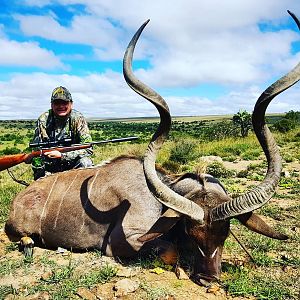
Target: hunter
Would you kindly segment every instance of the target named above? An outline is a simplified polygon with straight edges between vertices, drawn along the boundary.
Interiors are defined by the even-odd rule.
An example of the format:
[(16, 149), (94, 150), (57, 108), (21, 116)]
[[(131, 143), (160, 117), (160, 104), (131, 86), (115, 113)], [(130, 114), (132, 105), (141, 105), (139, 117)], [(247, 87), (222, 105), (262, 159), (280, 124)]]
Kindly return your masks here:
[[(75, 144), (90, 143), (92, 140), (88, 127), (87, 122), (82, 114), (74, 109), (73, 108), (73, 102), (71, 94), (68, 89), (62, 86), (59, 86), (53, 90), (51, 97), (51, 109), (43, 113), (37, 120), (33, 142), (38, 143), (57, 142), (58, 145)], [(56, 150), (51, 150), (45, 153), (43, 157), (35, 157), (31, 162), (35, 180), (49, 174), (82, 167), (89, 167), (93, 165), (93, 163), (90, 157), (93, 152), (92, 148), (79, 150), (63, 153)]]

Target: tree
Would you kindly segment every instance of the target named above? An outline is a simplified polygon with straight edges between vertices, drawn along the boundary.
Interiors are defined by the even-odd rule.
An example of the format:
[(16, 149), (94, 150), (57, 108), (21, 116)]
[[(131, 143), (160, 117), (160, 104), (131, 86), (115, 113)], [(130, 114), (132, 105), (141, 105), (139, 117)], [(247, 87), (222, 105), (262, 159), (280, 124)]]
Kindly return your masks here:
[(295, 128), (300, 122), (300, 112), (291, 110), (292, 111), (287, 112), (285, 116), (280, 120), (275, 123), (274, 124), (274, 128), (280, 132), (287, 132)]
[(232, 120), (234, 124), (239, 126), (242, 137), (244, 137), (248, 136), (248, 133), (249, 131), (252, 127), (252, 115), (245, 110), (240, 110), (239, 112), (234, 115)]
[(299, 111), (295, 111), (291, 110), (292, 111), (287, 112), (284, 118), (288, 119), (292, 121), (297, 124), (298, 123), (300, 122), (300, 113)]

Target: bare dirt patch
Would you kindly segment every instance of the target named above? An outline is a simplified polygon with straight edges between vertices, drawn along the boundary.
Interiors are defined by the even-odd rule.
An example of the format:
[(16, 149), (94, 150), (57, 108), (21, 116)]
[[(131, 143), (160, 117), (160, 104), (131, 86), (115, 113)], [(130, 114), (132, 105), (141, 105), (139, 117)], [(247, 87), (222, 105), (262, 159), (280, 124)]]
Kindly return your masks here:
[[(0, 276), (0, 286), (10, 286), (22, 296), (14, 296), (10, 294), (1, 299), (52, 299), (51, 293), (43, 291), (39, 291), (33, 294), (27, 295), (30, 287), (34, 287), (47, 282), (54, 272), (67, 269), (71, 263), (73, 276), (77, 277), (86, 275), (106, 265), (112, 266), (118, 270), (116, 276), (108, 282), (103, 284), (95, 284), (92, 288), (77, 287), (71, 299), (101, 299), (105, 300), (112, 299), (180, 299), (193, 300), (204, 299), (213, 300), (236, 299), (250, 299), (241, 297), (231, 297), (217, 284), (207, 287), (201, 287), (189, 280), (179, 280), (173, 271), (169, 270), (164, 270), (159, 274), (154, 273), (152, 269), (142, 267), (137, 264), (126, 264), (119, 262), (112, 258), (96, 255), (92, 252), (82, 253), (73, 253), (66, 251), (62, 253), (52, 250), (37, 248), (34, 249), (34, 257), (32, 262), (24, 264), (24, 254), (17, 249), (7, 252), (7, 247), (10, 243), (3, 230), (0, 235), (0, 261), (11, 262), (11, 271), (7, 270), (7, 274)], [(118, 282), (125, 278), (138, 282), (138, 288), (132, 292), (124, 292), (118, 295), (115, 287)], [(15, 263), (20, 265), (16, 268), (12, 267)]]

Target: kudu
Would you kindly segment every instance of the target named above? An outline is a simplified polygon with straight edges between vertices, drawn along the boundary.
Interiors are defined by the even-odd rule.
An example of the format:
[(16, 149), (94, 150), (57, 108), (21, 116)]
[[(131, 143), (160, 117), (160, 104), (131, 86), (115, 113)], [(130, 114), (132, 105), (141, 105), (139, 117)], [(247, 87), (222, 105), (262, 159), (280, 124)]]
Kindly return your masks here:
[[(274, 97), (294, 84), (300, 79), (300, 64), (286, 75), (267, 88), (258, 99), (253, 112), (253, 124), (254, 130), (268, 161), (268, 168), (265, 178), (260, 184), (244, 194), (233, 199), (228, 195), (218, 180), (207, 174), (188, 173), (180, 176), (168, 175), (164, 170), (156, 169), (155, 163), (157, 154), (167, 137), (171, 124), (171, 118), (167, 104), (160, 95), (135, 78), (132, 69), (132, 59), (135, 46), (140, 35), (148, 21), (140, 27), (133, 37), (124, 56), (123, 71), (126, 82), (136, 92), (152, 103), (157, 109), (160, 115), (160, 123), (148, 146), (143, 159), (127, 156), (117, 157), (104, 165), (86, 169), (72, 170), (56, 174), (37, 180), (24, 190), (14, 199), (5, 229), (8, 236), (14, 241), (28, 235), (50, 249), (59, 246), (71, 249), (83, 249), (97, 248), (108, 256), (131, 257), (149, 246), (154, 246), (166, 250), (168, 254), (161, 256), (174, 262), (178, 257), (177, 247), (167, 249), (166, 243), (160, 236), (166, 236), (170, 231), (177, 232), (176, 240), (183, 238), (192, 250), (194, 261), (194, 280), (199, 283), (202, 277), (209, 281), (219, 276), (223, 244), (229, 233), (230, 219), (234, 217), (251, 230), (275, 239), (287, 239), (285, 235), (276, 232), (252, 211), (266, 204), (272, 196), (280, 178), (281, 168), (281, 159), (277, 145), (264, 120), (266, 108)], [(299, 20), (291, 13), (299, 28)]]

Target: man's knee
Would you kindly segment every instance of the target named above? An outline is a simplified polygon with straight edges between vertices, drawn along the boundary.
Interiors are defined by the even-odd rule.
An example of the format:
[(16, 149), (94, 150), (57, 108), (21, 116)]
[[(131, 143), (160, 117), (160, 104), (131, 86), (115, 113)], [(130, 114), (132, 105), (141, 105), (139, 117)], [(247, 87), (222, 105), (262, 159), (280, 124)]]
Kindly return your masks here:
[(82, 157), (84, 158), (80, 158), (78, 162), (78, 165), (77, 163), (75, 168), (85, 168), (93, 166), (93, 162), (92, 162), (91, 158), (87, 157)]

